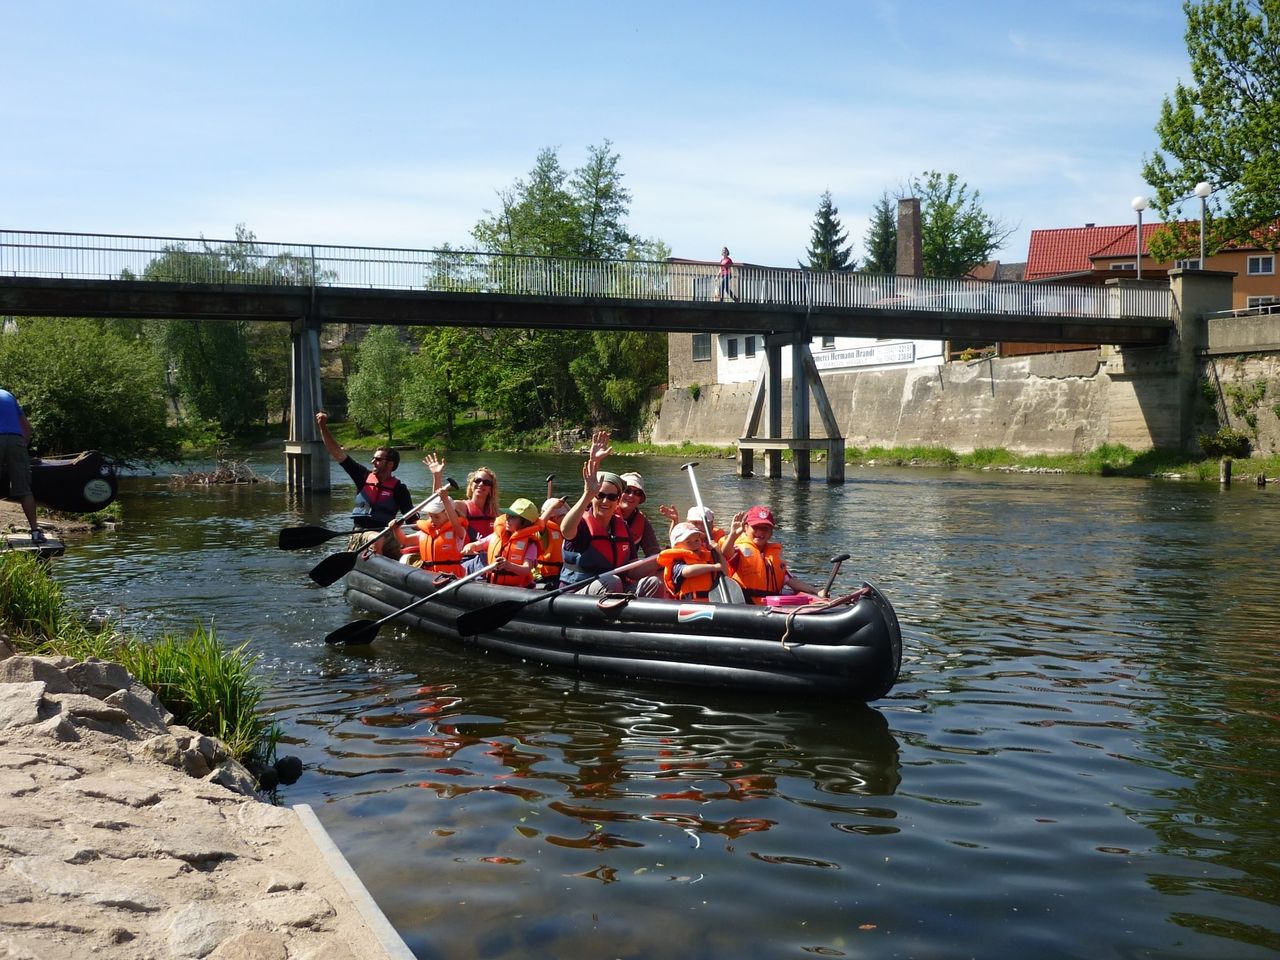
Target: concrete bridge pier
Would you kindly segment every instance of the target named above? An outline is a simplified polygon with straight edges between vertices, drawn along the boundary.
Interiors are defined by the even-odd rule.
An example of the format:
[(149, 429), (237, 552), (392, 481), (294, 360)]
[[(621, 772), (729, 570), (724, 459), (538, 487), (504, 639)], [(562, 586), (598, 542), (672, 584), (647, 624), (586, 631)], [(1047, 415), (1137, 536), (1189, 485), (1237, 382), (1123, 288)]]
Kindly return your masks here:
[(303, 317), (292, 324), (290, 429), (289, 436), (284, 445), (288, 491), (299, 493), (324, 492), (330, 490), (330, 459), (319, 436), (314, 414), (323, 408), (320, 371), (319, 324)]
[[(762, 451), (765, 459), (764, 476), (778, 479), (781, 475), (781, 454), (785, 449), (792, 452), (793, 476), (797, 481), (811, 478), (811, 449), (824, 449), (827, 454), (827, 482), (844, 483), (844, 440), (812, 355), (808, 333), (800, 331), (790, 334), (774, 334), (765, 338), (764, 362), (749, 404), (742, 435), (738, 442), (738, 475), (752, 476), (755, 451)], [(782, 394), (781, 351), (783, 344), (792, 347), (792, 438), (782, 438)], [(811, 437), (810, 395), (823, 421), (826, 438)], [(757, 436), (762, 413), (766, 414), (766, 431), (763, 437)]]

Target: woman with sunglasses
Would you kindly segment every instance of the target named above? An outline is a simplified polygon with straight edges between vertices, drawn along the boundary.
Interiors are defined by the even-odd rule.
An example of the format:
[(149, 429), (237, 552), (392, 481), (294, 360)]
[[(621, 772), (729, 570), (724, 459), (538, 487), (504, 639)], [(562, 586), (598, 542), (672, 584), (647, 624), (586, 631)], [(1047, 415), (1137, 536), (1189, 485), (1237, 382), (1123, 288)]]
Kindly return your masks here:
[(493, 534), (494, 522), (498, 514), (499, 494), (495, 471), (487, 467), (478, 467), (467, 476), (466, 497), (460, 504), (461, 514), (466, 518), (472, 539), (479, 539)]
[[(314, 415), (325, 447), (331, 456), (353, 481), (357, 490), (352, 515), (353, 526), (357, 529), (348, 540), (348, 550), (358, 550), (371, 540), (395, 518), (398, 513), (406, 513), (413, 509), (414, 504), (408, 487), (394, 475), (400, 460), (398, 451), (391, 447), (378, 447), (371, 460), (372, 471), (361, 467), (334, 438), (327, 427), (327, 412), (321, 411)], [(389, 539), (382, 538), (374, 548), (382, 553)], [(399, 555), (393, 539), (387, 555)]]
[(599, 579), (600, 589), (606, 592), (618, 592), (622, 587), (621, 578), (606, 573), (630, 562), (636, 555), (636, 548), (626, 524), (618, 514), (619, 502), (626, 485), (616, 473), (598, 470), (599, 464), (611, 451), (609, 434), (605, 430), (594, 433), (589, 457), (583, 468), (583, 493), (569, 509), (560, 524), (563, 541), (563, 564), (559, 582), (564, 588), (599, 574), (608, 574)]

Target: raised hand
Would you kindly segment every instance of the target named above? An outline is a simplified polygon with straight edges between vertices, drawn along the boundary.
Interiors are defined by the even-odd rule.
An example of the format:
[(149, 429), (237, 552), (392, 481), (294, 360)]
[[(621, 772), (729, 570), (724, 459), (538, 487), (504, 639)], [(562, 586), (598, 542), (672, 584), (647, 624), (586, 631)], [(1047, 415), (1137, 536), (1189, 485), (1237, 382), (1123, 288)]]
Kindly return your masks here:
[(673, 505), (665, 504), (660, 504), (658, 508), (660, 514), (667, 519), (673, 524), (680, 522), (680, 516), (677, 510)]
[(443, 473), (445, 466), (445, 461), (437, 456), (435, 453), (430, 453), (424, 458), (423, 462), (428, 468), (432, 474), (438, 476)]

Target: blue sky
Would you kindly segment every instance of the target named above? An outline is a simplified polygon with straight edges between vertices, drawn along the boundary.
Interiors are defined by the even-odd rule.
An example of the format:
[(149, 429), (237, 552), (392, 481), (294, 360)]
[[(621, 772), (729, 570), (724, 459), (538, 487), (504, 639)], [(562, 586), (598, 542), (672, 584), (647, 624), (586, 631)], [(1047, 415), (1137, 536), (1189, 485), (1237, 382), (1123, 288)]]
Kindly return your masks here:
[(1143, 158), (1158, 146), (1153, 129), (1162, 99), (1187, 72), (1183, 13), (1177, 0), (1017, 0), (969, 3), (935, 0), (708, 4), (315, 2), (272, 0), (178, 3), (165, 0), (0, 0), (0, 131), (0, 228), (225, 238), (244, 222), (260, 240), (405, 247), (470, 246), (470, 228), (545, 147), (556, 147), (568, 169), (583, 161), (587, 145), (612, 140), (632, 196), (629, 226), (641, 236), (663, 239), (678, 257), (712, 258), (727, 244), (738, 261), (788, 266), (804, 254), (820, 192), (830, 189), (858, 256), (875, 200), (925, 169), (952, 171), (981, 193), (985, 208), (1015, 229), (999, 259), (1023, 261), (1031, 228), (1130, 222)]

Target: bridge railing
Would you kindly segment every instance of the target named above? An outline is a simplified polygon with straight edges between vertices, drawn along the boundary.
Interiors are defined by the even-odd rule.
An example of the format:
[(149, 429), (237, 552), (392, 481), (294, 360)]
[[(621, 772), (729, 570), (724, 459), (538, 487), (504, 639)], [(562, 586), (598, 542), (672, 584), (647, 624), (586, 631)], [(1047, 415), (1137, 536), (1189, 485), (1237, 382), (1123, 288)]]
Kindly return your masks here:
[[(104, 280), (155, 280), (198, 283), (327, 286), (376, 289), (490, 293), (531, 296), (672, 301), (708, 301), (720, 292), (719, 264), (693, 261), (593, 260), (489, 253), (447, 249), (432, 250), (273, 243), (247, 238), (220, 240), (0, 230), (0, 276)], [(844, 308), (1066, 316), (1084, 318), (1168, 318), (1171, 298), (1168, 288), (1050, 284), (906, 277), (749, 266), (734, 266), (729, 285), (739, 302), (805, 309)]]

